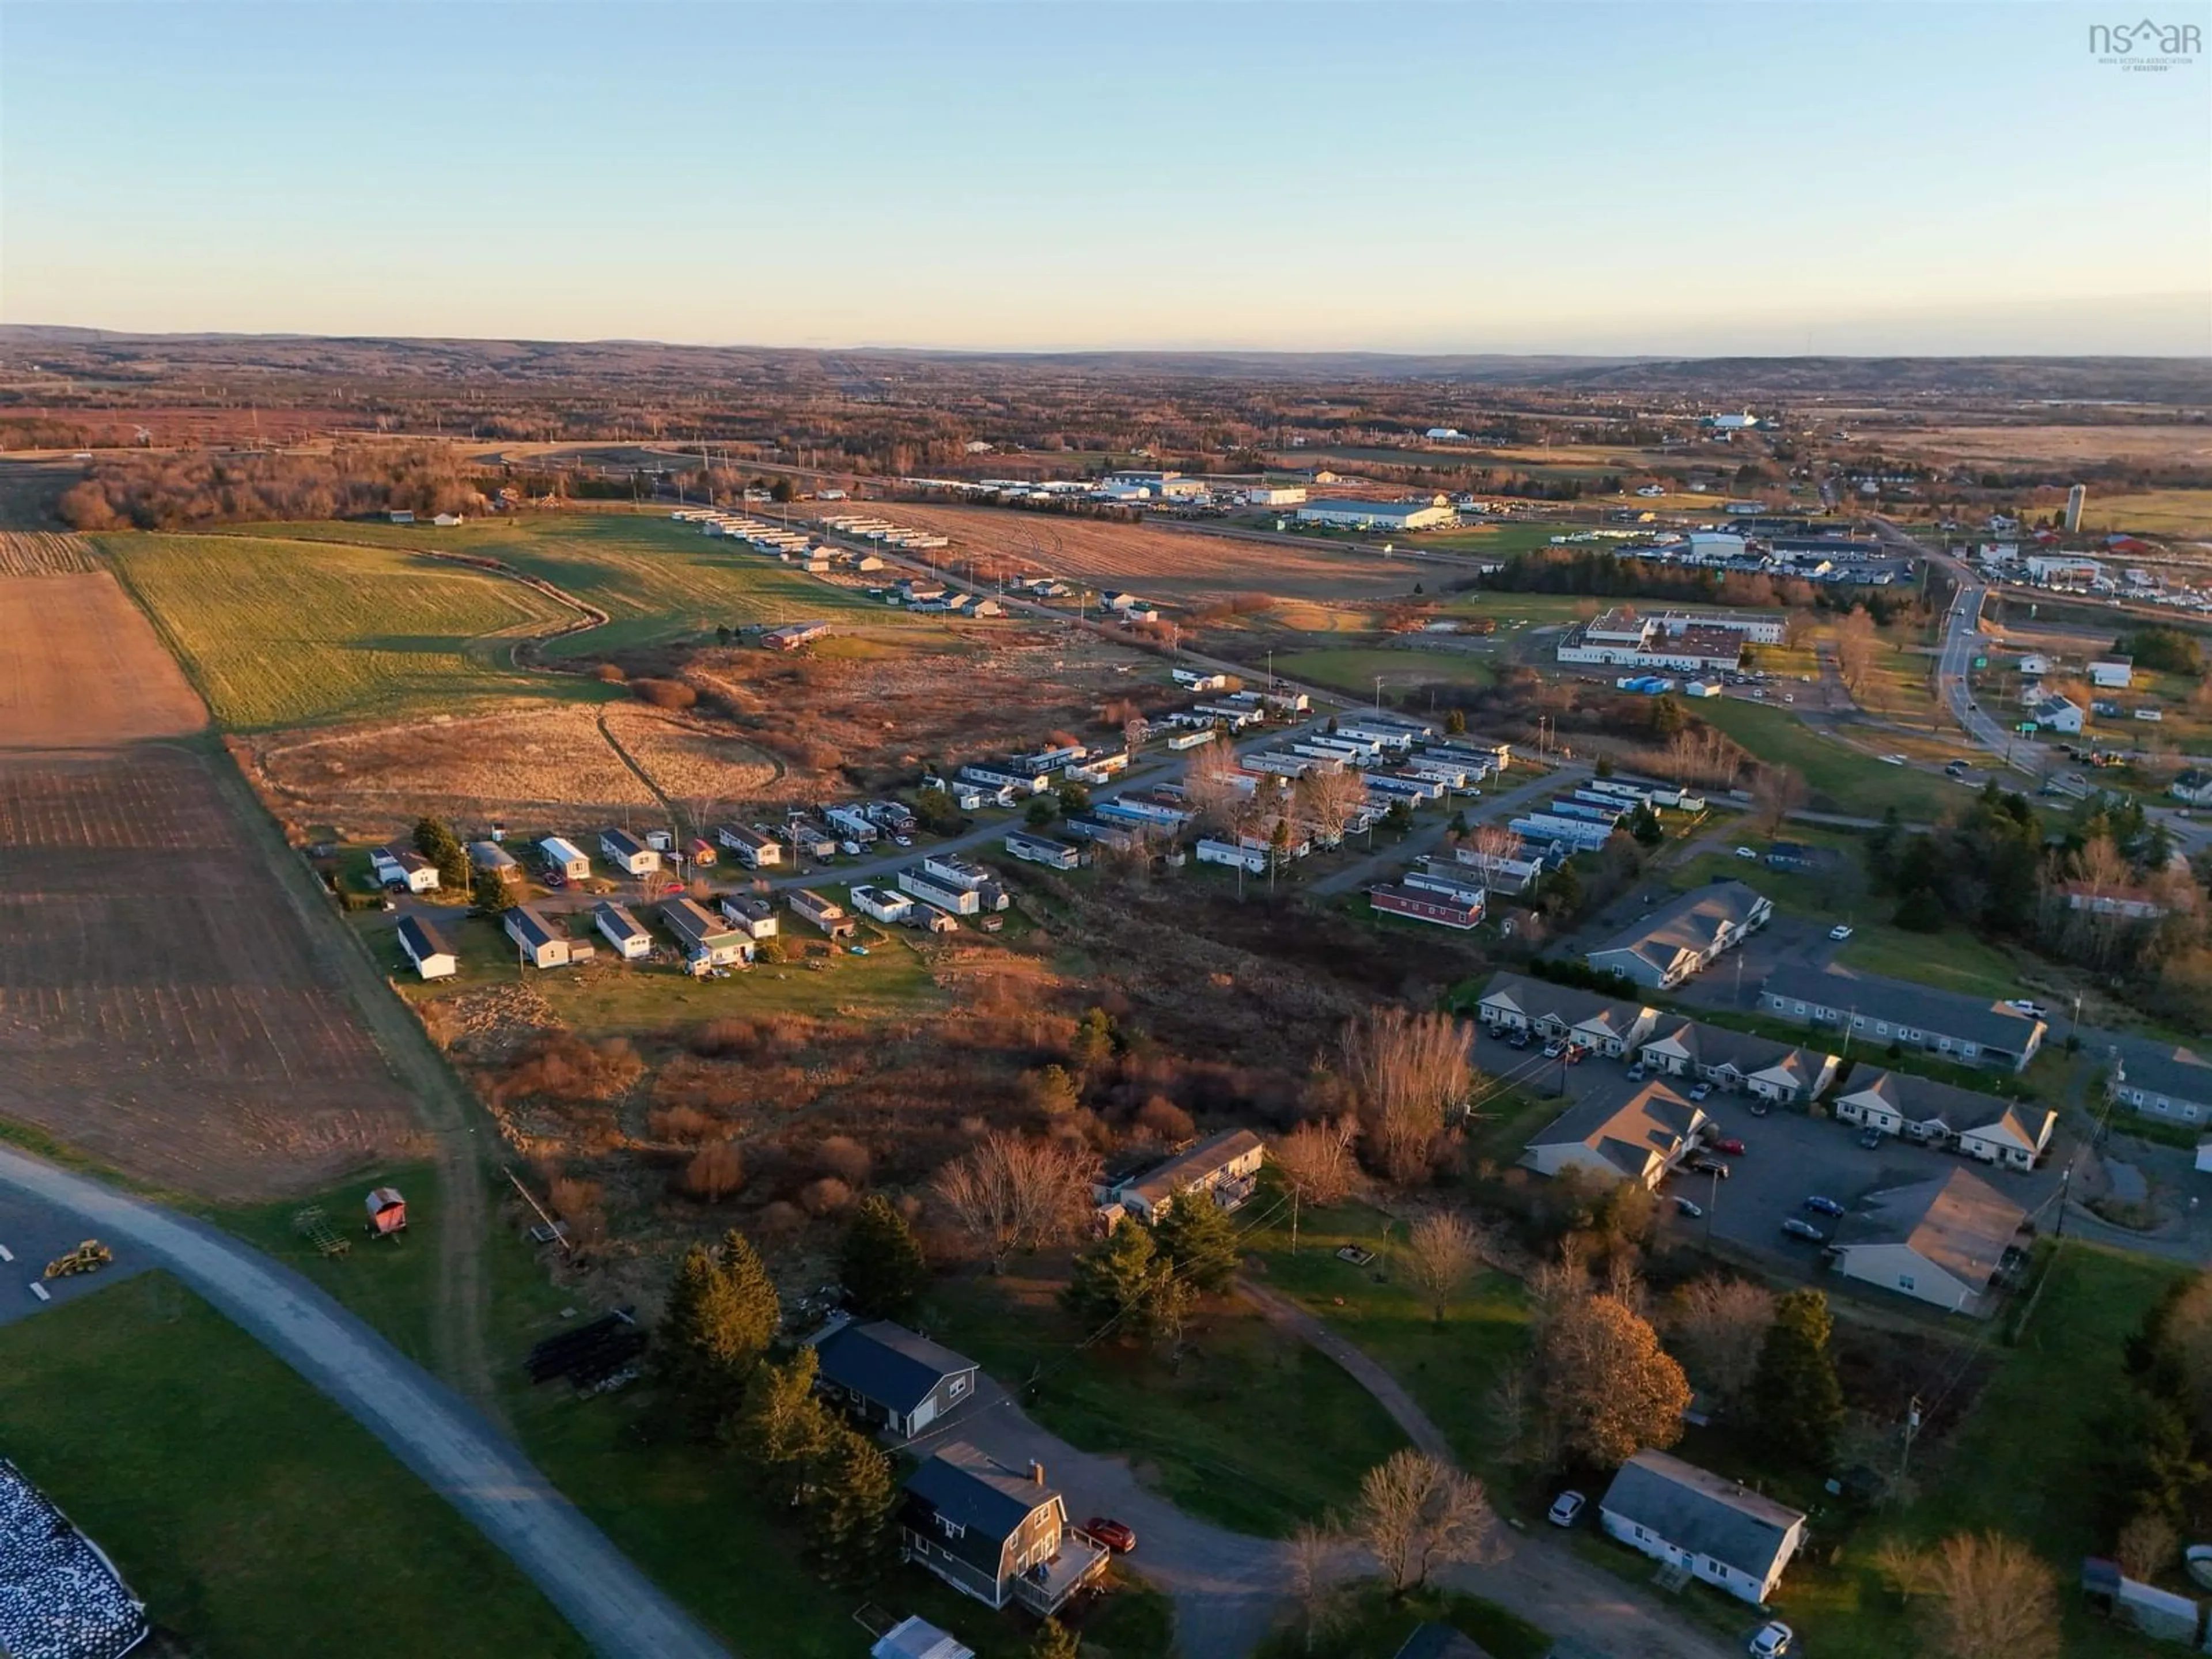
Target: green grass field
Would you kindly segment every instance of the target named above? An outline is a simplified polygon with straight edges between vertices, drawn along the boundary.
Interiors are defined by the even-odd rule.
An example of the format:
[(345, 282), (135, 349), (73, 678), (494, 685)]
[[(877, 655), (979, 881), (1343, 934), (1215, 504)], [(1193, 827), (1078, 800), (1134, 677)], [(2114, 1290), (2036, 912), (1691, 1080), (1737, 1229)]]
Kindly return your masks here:
[(1461, 651), (1340, 647), (1277, 653), (1273, 659), (1275, 671), (1287, 677), (1372, 697), (1376, 675), (1382, 676), (1385, 699), (1407, 688), (1433, 684), (1474, 686), (1490, 684), (1495, 672), (1487, 661)]
[[(1296, 1254), (1292, 1254), (1286, 1213), (1249, 1241), (1264, 1269), (1255, 1280), (1291, 1298), (1376, 1358), (1409, 1390), (1468, 1468), (1486, 1474), (1497, 1465), (1498, 1451), (1489, 1401), (1494, 1386), (1524, 1355), (1531, 1336), (1530, 1311), (1520, 1282), (1504, 1275), (1486, 1273), (1449, 1304), (1443, 1326), (1393, 1272), (1407, 1228), (1364, 1206), (1348, 1205), (1309, 1212), (1302, 1218)], [(1355, 1267), (1334, 1253), (1348, 1243), (1374, 1252), (1378, 1259), (1368, 1267)], [(1493, 1482), (1493, 1498), (1504, 1502), (1504, 1484)]]
[[(781, 564), (766, 556), (662, 517), (628, 514), (549, 514), (483, 520), (447, 530), (350, 522), (285, 527), (285, 533), (379, 546), (432, 547), (492, 557), (548, 582), (608, 613), (609, 624), (557, 641), (548, 654), (586, 659), (610, 650), (744, 624), (864, 614), (874, 623), (898, 625), (905, 614)], [(908, 625), (928, 629), (927, 619), (912, 618)]]
[(281, 1659), (357, 1650), (368, 1632), (398, 1650), (418, 1654), (585, 1656), (586, 1646), (502, 1555), (357, 1425), (175, 1279), (153, 1272), (0, 1329), (0, 1447), (106, 1551), (156, 1621), (226, 1659)]
[(1366, 1580), (1351, 1587), (1335, 1623), (1311, 1635), (1291, 1627), (1273, 1632), (1259, 1650), (1260, 1659), (1395, 1659), (1413, 1631), (1427, 1622), (1444, 1624), (1475, 1640), (1482, 1651), (1498, 1659), (1543, 1659), (1553, 1650), (1548, 1635), (1507, 1609), (1474, 1596), (1428, 1586), (1394, 1597), (1382, 1580)]
[(2101, 497), (2093, 489), (2082, 517), (2082, 529), (2192, 537), (2212, 534), (2212, 489), (2169, 489)]
[(1935, 822), (1953, 807), (1963, 805), (1967, 792), (1942, 777), (1907, 767), (1896, 767), (1810, 729), (1794, 713), (1729, 696), (1702, 700), (1694, 708), (1695, 716), (1722, 730), (1763, 762), (1792, 767), (1805, 778), (1813, 809), (1873, 817), (1894, 805), (1907, 822)]
[(1243, 1304), (1224, 1303), (1193, 1318), (1181, 1367), (1172, 1371), (1158, 1356), (1107, 1345), (1082, 1348), (1083, 1328), (1050, 1294), (1059, 1282), (1010, 1277), (1006, 1279), (967, 1279), (941, 1283), (932, 1297), (931, 1334), (978, 1360), (987, 1371), (1012, 1388), (1042, 1367), (1039, 1390), (1024, 1406), (1042, 1424), (1085, 1449), (1126, 1455), (1145, 1468), (1160, 1494), (1189, 1512), (1242, 1531), (1277, 1537), (1350, 1503), (1364, 1473), (1404, 1443), (1403, 1437), (1378, 1405), (1332, 1362), (1273, 1328)]
[(565, 625), (574, 612), (520, 583), (412, 558), (394, 550), (326, 546), (276, 537), (127, 534), (96, 538), (176, 653), (222, 726), (247, 729), (408, 714), (505, 695), (607, 696), (612, 690), (580, 680), (572, 684), (514, 669), (507, 655), (516, 641)]

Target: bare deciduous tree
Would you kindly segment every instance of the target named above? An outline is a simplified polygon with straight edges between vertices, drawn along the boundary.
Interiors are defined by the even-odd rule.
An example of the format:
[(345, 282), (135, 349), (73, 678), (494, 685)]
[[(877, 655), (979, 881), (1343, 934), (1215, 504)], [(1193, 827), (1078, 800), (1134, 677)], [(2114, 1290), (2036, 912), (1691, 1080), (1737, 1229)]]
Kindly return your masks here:
[(1804, 806), (1808, 795), (1803, 777), (1791, 767), (1765, 765), (1760, 768), (1753, 787), (1753, 817), (1762, 833), (1771, 837), (1780, 830), (1790, 814)]
[(1475, 1230), (1462, 1215), (1441, 1211), (1421, 1218), (1410, 1229), (1404, 1265), (1406, 1278), (1430, 1305), (1434, 1322), (1442, 1325), (1449, 1301), (1463, 1289), (1483, 1259)]
[(1353, 817), (1369, 804), (1365, 781), (1351, 768), (1341, 768), (1333, 772), (1315, 769), (1299, 780), (1293, 793), (1297, 811), (1310, 820), (1323, 841), (1333, 842), (1342, 838)]
[(1060, 1143), (994, 1132), (969, 1152), (939, 1170), (932, 1186), (960, 1231), (989, 1258), (994, 1273), (1002, 1270), (1005, 1259), (1017, 1249), (1035, 1249), (1065, 1240), (1075, 1233), (1088, 1206), (1095, 1159)]
[(1475, 1075), (1469, 1056), (1469, 1032), (1462, 1023), (1438, 1012), (1412, 1015), (1397, 1007), (1376, 1007), (1350, 1024), (1342, 1037), (1344, 1074), (1359, 1094), (1369, 1138), (1389, 1178), (1403, 1185), (1425, 1173), (1433, 1145), (1449, 1109), (1466, 1101)]
[(1856, 606), (1838, 623), (1834, 637), (1833, 653), (1838, 677), (1847, 690), (1856, 696), (1869, 684), (1879, 639), (1874, 621), (1863, 606)]
[(1433, 1567), (1449, 1563), (1481, 1561), (1491, 1551), (1497, 1521), (1481, 1482), (1422, 1452), (1408, 1448), (1399, 1451), (1365, 1475), (1350, 1525), (1350, 1535), (1370, 1555), (1395, 1595), (1424, 1584)]
[(1506, 826), (1495, 823), (1484, 823), (1476, 826), (1468, 843), (1474, 852), (1491, 860), (1520, 860), (1523, 855), (1524, 843), (1521, 835)]
[(1357, 1174), (1352, 1152), (1358, 1124), (1349, 1117), (1336, 1121), (1315, 1121), (1302, 1125), (1278, 1142), (1271, 1153), (1277, 1170), (1291, 1199), (1291, 1253), (1296, 1252), (1302, 1206), (1305, 1205), (1325, 1206), (1340, 1201), (1350, 1192)]
[(1301, 1522), (1288, 1542), (1287, 1573), (1291, 1594), (1297, 1609), (1303, 1643), (1310, 1650), (1335, 1626), (1345, 1610), (1340, 1593), (1345, 1578), (1340, 1539), (1331, 1532), (1308, 1522)]
[(1183, 781), (1184, 799), (1202, 827), (1212, 832), (1229, 830), (1248, 811), (1250, 799), (1236, 781), (1239, 768), (1234, 747), (1228, 742), (1218, 739), (1194, 750), (1186, 763)]
[(1920, 1603), (1926, 1651), (1940, 1659), (2060, 1659), (2063, 1644), (2055, 1577), (2049, 1566), (2023, 1545), (2003, 1535), (1958, 1534), (1944, 1540), (1932, 1550), (1916, 1553), (1902, 1547), (1884, 1551), (1878, 1563), (1905, 1595)]
[(1670, 1322), (1678, 1350), (1691, 1376), (1724, 1401), (1734, 1401), (1751, 1382), (1773, 1312), (1774, 1294), (1755, 1282), (1708, 1274), (1683, 1285), (1674, 1296)]
[(2154, 1581), (2174, 1563), (2179, 1541), (2173, 1526), (2162, 1516), (2147, 1510), (2136, 1516), (2123, 1527), (2116, 1541), (2115, 1559), (2128, 1577), (2146, 1582)]

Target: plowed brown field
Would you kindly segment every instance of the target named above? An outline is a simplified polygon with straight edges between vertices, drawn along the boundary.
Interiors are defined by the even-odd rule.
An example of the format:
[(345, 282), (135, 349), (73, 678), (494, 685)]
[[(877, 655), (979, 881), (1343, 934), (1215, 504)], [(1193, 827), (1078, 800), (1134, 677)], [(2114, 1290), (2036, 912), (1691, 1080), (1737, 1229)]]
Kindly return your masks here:
[(152, 740), (199, 730), (205, 712), (151, 629), (106, 574), (0, 578), (0, 1116), (27, 1123), (136, 1176), (214, 1199), (247, 1199), (316, 1188), (406, 1142), (409, 1105), (270, 871), (262, 867), (198, 753)]

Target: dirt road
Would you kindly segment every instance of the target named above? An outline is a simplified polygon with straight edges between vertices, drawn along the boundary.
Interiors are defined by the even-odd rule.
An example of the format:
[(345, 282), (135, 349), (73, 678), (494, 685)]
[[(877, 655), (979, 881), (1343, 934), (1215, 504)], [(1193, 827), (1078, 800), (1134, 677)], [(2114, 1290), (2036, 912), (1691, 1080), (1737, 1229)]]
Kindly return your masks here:
[(0, 1149), (0, 1187), (77, 1217), (85, 1233), (130, 1247), (173, 1272), (355, 1418), (515, 1562), (599, 1652), (629, 1659), (724, 1659), (726, 1650), (656, 1589), (481, 1415), (307, 1281), (217, 1231), (8, 1150)]

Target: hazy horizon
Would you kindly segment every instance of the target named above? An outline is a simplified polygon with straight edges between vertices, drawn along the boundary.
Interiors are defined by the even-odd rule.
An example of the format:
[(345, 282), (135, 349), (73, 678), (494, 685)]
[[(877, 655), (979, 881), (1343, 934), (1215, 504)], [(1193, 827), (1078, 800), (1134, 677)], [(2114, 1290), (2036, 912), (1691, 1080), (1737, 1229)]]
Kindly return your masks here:
[(2088, 50), (2101, 10), (2070, 5), (1204, 5), (1145, 9), (1006, 4), (175, 6), (9, 7), (0, 81), (0, 317), (113, 331), (1038, 353), (1131, 350), (1610, 356), (2208, 356), (2212, 347), (2212, 60), (2133, 74)]

